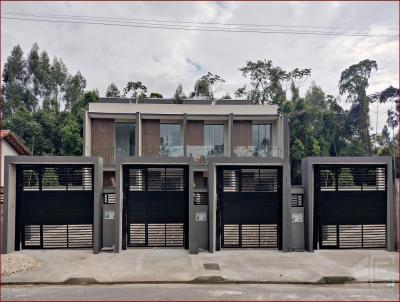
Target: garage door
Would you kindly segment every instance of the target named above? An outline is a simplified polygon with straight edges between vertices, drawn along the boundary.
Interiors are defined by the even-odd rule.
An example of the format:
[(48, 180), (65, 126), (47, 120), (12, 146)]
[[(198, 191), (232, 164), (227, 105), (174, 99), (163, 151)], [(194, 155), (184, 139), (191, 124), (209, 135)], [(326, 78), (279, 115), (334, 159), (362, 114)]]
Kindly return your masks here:
[(188, 247), (188, 228), (187, 224), (188, 214), (188, 174), (187, 167), (177, 166), (129, 166), (124, 169), (125, 189), (125, 209), (126, 223), (124, 227), (126, 231), (126, 238), (127, 246), (132, 247)]
[(316, 197), (314, 216), (315, 221), (314, 230), (314, 248), (317, 248), (317, 239), (319, 243), (319, 248), (386, 248), (386, 217), (387, 213), (386, 170), (386, 166), (376, 166), (356, 165), (348, 166), (328, 165), (326, 166), (318, 166), (315, 170), (315, 192)]
[(16, 241), (18, 245), (20, 241), (23, 249), (36, 248), (44, 249), (49, 248), (92, 248), (93, 226), (93, 166), (72, 165), (66, 166), (58, 165), (52, 166), (36, 165), (34, 166), (20, 166), (17, 171), (18, 175), (17, 180), (17, 222)]
[(282, 195), (281, 190), (281, 169), (276, 167), (266, 168), (244, 167), (220, 167), (218, 170), (218, 200), (217, 215), (219, 224), (217, 237), (220, 238), (220, 246), (223, 248), (232, 248), (236, 247), (249, 248), (281, 248)]

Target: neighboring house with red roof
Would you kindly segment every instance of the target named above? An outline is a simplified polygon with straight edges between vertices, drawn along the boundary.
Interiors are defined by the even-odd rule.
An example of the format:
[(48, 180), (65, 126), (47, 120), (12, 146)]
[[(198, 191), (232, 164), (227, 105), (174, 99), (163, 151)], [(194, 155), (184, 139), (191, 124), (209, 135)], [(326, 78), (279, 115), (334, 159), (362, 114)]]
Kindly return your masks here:
[(1, 169), (0, 184), (1, 203), (3, 198), (2, 193), (3, 195), (4, 175), (4, 156), (21, 155), (30, 155), (30, 152), (26, 146), (9, 130), (0, 130), (1, 142), (0, 150), (0, 154), (1, 160), (0, 165)]

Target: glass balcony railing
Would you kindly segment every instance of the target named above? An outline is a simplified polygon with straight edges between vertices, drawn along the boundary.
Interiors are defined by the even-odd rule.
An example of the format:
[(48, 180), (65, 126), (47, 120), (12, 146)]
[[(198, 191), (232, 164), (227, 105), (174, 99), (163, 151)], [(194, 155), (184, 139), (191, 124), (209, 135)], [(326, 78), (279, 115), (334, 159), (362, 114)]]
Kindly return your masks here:
[(234, 147), (233, 148), (233, 156), (240, 157), (261, 157), (265, 158), (276, 157), (281, 157), (282, 153), (280, 149), (275, 146), (236, 146)]
[(160, 154), (161, 156), (174, 157), (179, 157), (184, 156), (184, 147), (181, 145), (163, 145), (165, 146), (160, 146)]
[[(275, 146), (248, 146), (234, 146), (232, 149), (232, 157), (256, 157), (265, 158), (278, 157), (282, 157), (282, 150)], [(186, 148), (186, 157), (192, 157), (197, 162), (201, 161), (204, 162), (206, 158), (213, 157), (219, 157), (230, 156), (230, 149), (222, 145), (214, 146), (198, 146), (188, 145)], [(160, 147), (160, 151), (159, 155), (167, 157), (184, 157), (184, 146), (180, 145), (166, 145)]]
[(187, 156), (193, 157), (195, 161), (196, 162), (204, 160), (208, 157), (220, 157), (224, 156), (224, 153), (225, 149), (223, 145), (213, 146), (194, 146), (188, 145), (187, 148), (187, 152), (186, 150)]

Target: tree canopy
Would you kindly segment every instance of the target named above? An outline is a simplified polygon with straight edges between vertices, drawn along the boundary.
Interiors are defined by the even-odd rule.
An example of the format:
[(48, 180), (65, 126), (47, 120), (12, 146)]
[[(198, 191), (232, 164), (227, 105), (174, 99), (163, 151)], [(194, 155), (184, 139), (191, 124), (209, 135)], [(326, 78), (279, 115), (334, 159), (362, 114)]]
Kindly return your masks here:
[[(243, 86), (236, 91), (236, 97), (249, 99), (258, 104), (276, 104), (281, 113), (289, 117), (290, 123), (290, 155), (293, 183), (300, 183), (300, 164), (302, 157), (311, 156), (394, 155), (398, 147), (395, 132), (399, 124), (399, 89), (391, 86), (381, 91), (368, 95), (367, 90), (372, 73), (379, 67), (375, 61), (367, 59), (346, 68), (340, 75), (338, 83), (339, 96), (328, 95), (313, 81), (304, 96), (300, 95), (300, 88), (311, 74), (311, 69), (295, 68), (288, 72), (269, 60), (247, 61), (243, 67), (239, 68), (244, 78)], [(21, 138), (34, 155), (82, 155), (84, 113), (89, 103), (98, 101), (99, 96), (97, 90), (87, 90), (85, 77), (78, 71), (71, 74), (62, 59), (55, 57), (51, 60), (47, 52), (43, 50), (35, 43), (26, 56), (18, 44), (13, 48), (4, 65), (2, 87), (2, 103), (4, 127), (10, 129)], [(194, 90), (189, 97), (215, 99), (215, 94), (226, 81), (220, 76), (209, 72), (194, 82)], [(140, 103), (147, 95), (148, 88), (140, 81), (128, 81), (121, 94), (114, 82), (108, 86), (105, 95), (109, 97), (128, 97)], [(386, 124), (380, 133), (370, 134), (369, 106), (373, 103), (382, 103), (391, 104), (393, 109), (388, 109)], [(180, 104), (187, 98), (180, 83), (173, 96), (174, 103)], [(342, 107), (340, 97), (352, 105), (347, 110)], [(151, 92), (149, 98), (162, 98), (161, 93)], [(231, 99), (230, 93), (225, 93), (220, 99)]]

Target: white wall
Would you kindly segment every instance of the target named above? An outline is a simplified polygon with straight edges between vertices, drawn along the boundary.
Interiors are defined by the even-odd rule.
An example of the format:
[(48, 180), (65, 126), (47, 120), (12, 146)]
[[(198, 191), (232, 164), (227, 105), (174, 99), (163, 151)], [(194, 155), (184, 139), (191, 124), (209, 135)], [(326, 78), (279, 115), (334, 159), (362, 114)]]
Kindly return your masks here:
[(0, 186), (3, 187), (4, 185), (4, 156), (8, 156), (17, 155), (19, 154), (11, 147), (7, 141), (3, 138), (1, 141), (1, 178), (1, 182)]

